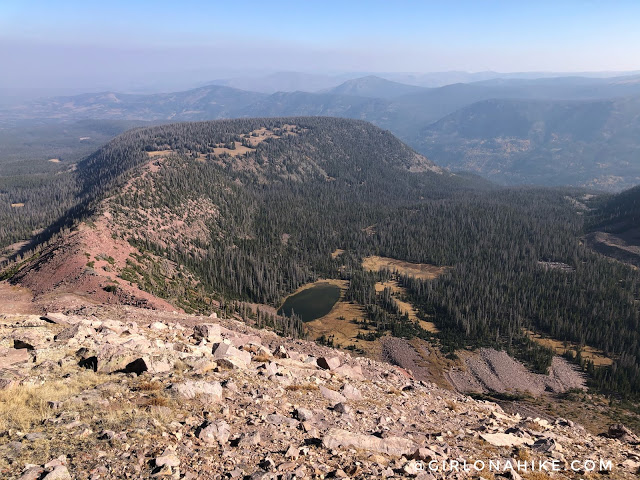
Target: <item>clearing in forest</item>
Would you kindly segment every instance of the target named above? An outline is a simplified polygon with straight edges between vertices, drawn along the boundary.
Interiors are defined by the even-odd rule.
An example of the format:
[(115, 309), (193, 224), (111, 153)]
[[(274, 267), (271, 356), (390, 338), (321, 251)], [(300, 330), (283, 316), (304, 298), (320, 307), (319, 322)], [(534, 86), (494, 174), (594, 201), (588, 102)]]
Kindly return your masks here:
[(417, 321), (422, 328), (427, 331), (433, 333), (438, 333), (439, 331), (434, 323), (420, 319), (417, 314), (417, 311), (412, 304), (400, 299), (406, 296), (406, 289), (398, 284), (396, 280), (381, 282), (377, 282), (375, 286), (376, 292), (381, 292), (386, 288), (391, 288), (392, 296), (402, 313), (406, 313), (411, 321)]
[(375, 271), (388, 270), (403, 275), (414, 277), (419, 279), (428, 280), (436, 278), (446, 270), (446, 267), (439, 267), (434, 265), (413, 263), (386, 257), (374, 256), (364, 257), (362, 264), (363, 268), (370, 271)]
[(378, 358), (381, 348), (378, 341), (367, 341), (356, 338), (359, 333), (367, 334), (372, 332), (360, 328), (360, 324), (366, 317), (365, 311), (361, 305), (343, 300), (349, 281), (334, 279), (324, 279), (300, 287), (294, 294), (313, 287), (319, 284), (326, 283), (340, 287), (341, 293), (339, 299), (328, 314), (309, 322), (304, 323), (310, 338), (315, 340), (323, 336), (328, 339), (332, 339), (336, 347), (345, 348), (353, 346), (364, 351), (367, 355)]
[[(552, 349), (557, 355), (562, 355), (568, 351), (572, 351), (575, 353), (579, 346), (578, 344), (571, 342), (564, 342), (543, 336), (540, 334), (525, 330), (526, 334), (537, 343), (543, 346)], [(590, 346), (583, 346), (581, 349), (581, 354), (582, 358), (592, 361), (595, 367), (604, 366), (608, 366), (612, 364), (613, 360), (607, 356), (600, 350)]]
[[(272, 129), (262, 128), (237, 136), (243, 140), (234, 142), (233, 148), (229, 145), (223, 143), (217, 144), (211, 149), (209, 153), (216, 157), (225, 154), (234, 157), (240, 156), (256, 150), (257, 145), (269, 138), (279, 139), (285, 136), (294, 136), (307, 130), (290, 124), (286, 124), (279, 128)], [(172, 150), (160, 150), (147, 152), (150, 157), (166, 156), (175, 152)], [(206, 160), (206, 154), (198, 153), (198, 160)]]

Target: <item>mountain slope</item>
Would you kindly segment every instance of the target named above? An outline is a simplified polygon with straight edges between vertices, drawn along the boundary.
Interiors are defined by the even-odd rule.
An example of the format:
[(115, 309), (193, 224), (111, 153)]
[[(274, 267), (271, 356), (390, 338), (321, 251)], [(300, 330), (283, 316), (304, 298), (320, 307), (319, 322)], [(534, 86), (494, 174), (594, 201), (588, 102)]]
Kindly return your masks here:
[(593, 201), (593, 210), (590, 214), (587, 239), (588, 244), (597, 251), (627, 263), (640, 267), (640, 186), (609, 197)]
[(209, 86), (182, 92), (142, 95), (144, 94), (124, 94), (109, 92), (48, 99), (31, 103), (11, 110), (12, 115), (19, 117), (25, 116), (29, 118), (37, 117), (65, 119), (117, 119), (153, 121), (158, 120), (187, 120), (210, 119), (235, 116), (239, 110), (264, 97), (264, 94), (245, 91), (223, 86)]
[(474, 171), (495, 180), (510, 183), (540, 183), (558, 185), (573, 183), (592, 187), (620, 189), (640, 182), (640, 163), (636, 154), (640, 149), (640, 102), (636, 97), (612, 100), (571, 102), (507, 100), (489, 100), (473, 104), (445, 117), (422, 131), (421, 149), (450, 168)]
[(612, 480), (631, 479), (638, 467), (636, 436), (623, 426), (605, 429), (592, 423), (609, 406), (581, 404), (585, 412), (575, 425), (571, 419), (551, 417), (547, 420), (508, 413), (493, 402), (474, 399), (420, 380), (400, 367), (361, 358), (308, 342), (280, 337), (267, 330), (251, 328), (223, 314), (220, 318), (146, 311), (134, 308), (96, 306), (88, 310), (60, 309), (41, 315), (15, 315), (0, 309), (0, 361), (11, 366), (2, 372), (3, 387), (0, 391), (0, 428), (5, 432), (0, 447), (0, 470), (6, 478), (163, 478), (310, 478), (323, 476), (339, 478), (419, 477), (428, 469), (440, 476), (450, 476), (452, 463), (465, 460), (469, 469), (484, 476), (502, 473), (511, 478), (530, 474), (533, 465), (559, 465), (553, 477), (560, 480), (576, 479), (575, 472), (549, 460), (551, 455), (572, 463), (575, 470), (593, 465)]
[(359, 96), (375, 98), (390, 99), (413, 93), (417, 93), (425, 90), (424, 88), (391, 81), (375, 76), (368, 76), (355, 79), (349, 80), (324, 92), (328, 93), (340, 95)]
[[(217, 293), (277, 304), (279, 297), (314, 277), (312, 268), (328, 269), (326, 257), (340, 243), (346, 231), (327, 231), (328, 224), (361, 208), (362, 228), (379, 205), (398, 205), (414, 194), (437, 195), (453, 188), (469, 188), (473, 182), (444, 172), (424, 157), (414, 152), (390, 134), (364, 122), (315, 117), (317, 118), (257, 119), (180, 124), (136, 129), (122, 135), (79, 164), (76, 170), (77, 202), (61, 223), (69, 225), (73, 218), (95, 217), (95, 224), (105, 225), (118, 236), (197, 271), (201, 282)], [(297, 218), (305, 218), (308, 230), (300, 232)], [(317, 210), (317, 201), (333, 206), (333, 210)], [(282, 244), (281, 236), (291, 234), (288, 244)], [(395, 183), (391, 189), (387, 178), (395, 178)], [(219, 266), (215, 273), (210, 270), (212, 263)], [(24, 270), (37, 267), (29, 263)], [(316, 245), (310, 252), (309, 243)]]

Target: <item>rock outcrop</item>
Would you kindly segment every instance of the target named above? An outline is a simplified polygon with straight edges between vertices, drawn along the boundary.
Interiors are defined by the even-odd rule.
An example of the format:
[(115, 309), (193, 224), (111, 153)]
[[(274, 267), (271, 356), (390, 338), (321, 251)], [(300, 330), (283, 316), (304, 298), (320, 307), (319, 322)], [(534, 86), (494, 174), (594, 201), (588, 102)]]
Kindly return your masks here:
[[(487, 471), (489, 462), (555, 462), (558, 466), (553, 478), (573, 478), (590, 472), (591, 461), (600, 468), (600, 460), (607, 462), (609, 479), (632, 478), (640, 466), (640, 452), (635, 435), (623, 426), (613, 426), (606, 436), (593, 436), (580, 426), (563, 419), (550, 421), (507, 414), (497, 404), (474, 399), (414, 378), (401, 368), (302, 341), (282, 338), (267, 330), (255, 330), (237, 321), (151, 311), (129, 307), (100, 307), (71, 314), (47, 314), (44, 320), (24, 315), (5, 315), (0, 324), (0, 384), (0, 470), (2, 478), (38, 479), (47, 478), (171, 478), (180, 479), (249, 478), (443, 478), (501, 478), (527, 478), (526, 471)], [(466, 462), (477, 462), (471, 470), (445, 470)]]

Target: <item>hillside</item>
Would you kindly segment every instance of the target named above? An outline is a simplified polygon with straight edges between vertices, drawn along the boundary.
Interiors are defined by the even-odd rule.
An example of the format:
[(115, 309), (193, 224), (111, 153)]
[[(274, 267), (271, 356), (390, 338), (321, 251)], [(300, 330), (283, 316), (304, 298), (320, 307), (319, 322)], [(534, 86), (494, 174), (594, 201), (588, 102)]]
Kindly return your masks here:
[(612, 196), (595, 199), (592, 203), (588, 228), (587, 241), (590, 246), (599, 252), (625, 262), (640, 267), (640, 187), (636, 187)]
[[(557, 352), (577, 357), (576, 364), (590, 374), (591, 385), (633, 396), (640, 378), (636, 370), (638, 332), (631, 327), (638, 321), (638, 272), (605, 260), (582, 247), (583, 218), (575, 206), (581, 191), (497, 189), (475, 178), (448, 174), (389, 134), (366, 122), (315, 117), (260, 119), (175, 124), (137, 129), (123, 134), (77, 165), (72, 207), (62, 218), (34, 240), (42, 241), (63, 227), (62, 235), (3, 274), (15, 284), (27, 286), (44, 300), (50, 295), (100, 296), (100, 301), (137, 305), (144, 301), (143, 290), (189, 312), (208, 312), (218, 303), (246, 316), (245, 303), (273, 314), (287, 296), (321, 278), (339, 281), (342, 312), (330, 318), (333, 330), (309, 324), (319, 341), (375, 355), (382, 354), (381, 338), (387, 335), (434, 342), (439, 350), (455, 359), (461, 350), (483, 346), (504, 350), (535, 371), (546, 375)], [(261, 319), (290, 334), (305, 332), (299, 317)], [(55, 282), (55, 261), (62, 265), (76, 265), (73, 277)], [(438, 274), (425, 277), (403, 274), (422, 266)], [(365, 268), (365, 258), (382, 258), (382, 269)], [(543, 339), (558, 341), (561, 347), (552, 349)], [(414, 269), (395, 271), (403, 262)]]
[[(60, 122), (89, 119), (167, 122), (211, 120), (227, 118), (298, 116), (331, 116), (366, 120), (391, 131), (418, 151), (456, 169), (468, 169), (492, 179), (510, 184), (532, 183), (546, 185), (568, 184), (615, 190), (632, 186), (638, 174), (635, 158), (639, 106), (636, 100), (640, 87), (637, 76), (602, 78), (575, 77), (530, 79), (512, 78), (453, 84), (435, 88), (426, 88), (394, 82), (372, 76), (350, 79), (340, 85), (314, 93), (293, 90), (298, 83), (307, 80), (284, 74), (264, 81), (291, 82), (291, 91), (271, 92), (267, 83), (261, 91), (268, 90), (268, 94), (212, 85), (181, 92), (147, 95), (120, 94), (112, 92), (45, 99), (11, 108), (5, 107), (0, 114), (0, 125), (26, 125), (30, 122)], [(492, 132), (478, 128), (481, 118), (483, 125), (492, 125)], [(513, 133), (516, 124), (521, 131)]]
[(373, 98), (390, 99), (413, 93), (417, 93), (426, 90), (423, 88), (391, 81), (375, 76), (368, 76), (355, 79), (349, 80), (333, 88), (326, 90), (326, 93), (341, 95), (369, 97)]
[[(0, 443), (0, 474), (6, 479), (136, 478), (368, 478), (395, 477), (430, 478), (431, 473), (450, 475), (451, 462), (466, 462), (474, 473), (502, 478), (543, 476), (555, 463), (554, 479), (572, 479), (596, 469), (612, 480), (631, 478), (639, 467), (637, 437), (621, 424), (593, 431), (568, 419), (509, 414), (492, 402), (474, 399), (417, 379), (400, 367), (360, 358), (308, 342), (279, 337), (269, 330), (250, 328), (235, 319), (155, 312), (144, 309), (95, 305), (81, 310), (64, 308), (44, 314), (0, 312), (0, 430), (5, 441)], [(598, 415), (603, 406), (592, 406), (591, 416)]]
[(449, 168), (473, 171), (499, 182), (512, 183), (532, 183), (553, 185), (578, 184), (583, 186), (606, 189), (623, 189), (640, 182), (640, 164), (637, 160), (640, 125), (637, 120), (640, 113), (640, 103), (635, 97), (615, 100), (564, 102), (509, 100), (491, 100), (475, 103), (443, 118), (422, 131), (422, 150)]

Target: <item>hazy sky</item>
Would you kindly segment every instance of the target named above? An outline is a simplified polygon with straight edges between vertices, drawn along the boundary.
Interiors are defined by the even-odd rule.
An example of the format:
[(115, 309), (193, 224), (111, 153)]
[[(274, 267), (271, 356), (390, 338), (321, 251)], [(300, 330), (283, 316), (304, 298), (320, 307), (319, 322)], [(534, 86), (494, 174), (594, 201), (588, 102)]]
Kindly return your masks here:
[(197, 83), (204, 80), (236, 75), (245, 71), (370, 72), (428, 72), (454, 70), (475, 71), (563, 71), (640, 70), (640, 1), (548, 1), (542, 0), (476, 1), (348, 1), (270, 1), (108, 0), (56, 1), (0, 0), (0, 87), (106, 87)]

